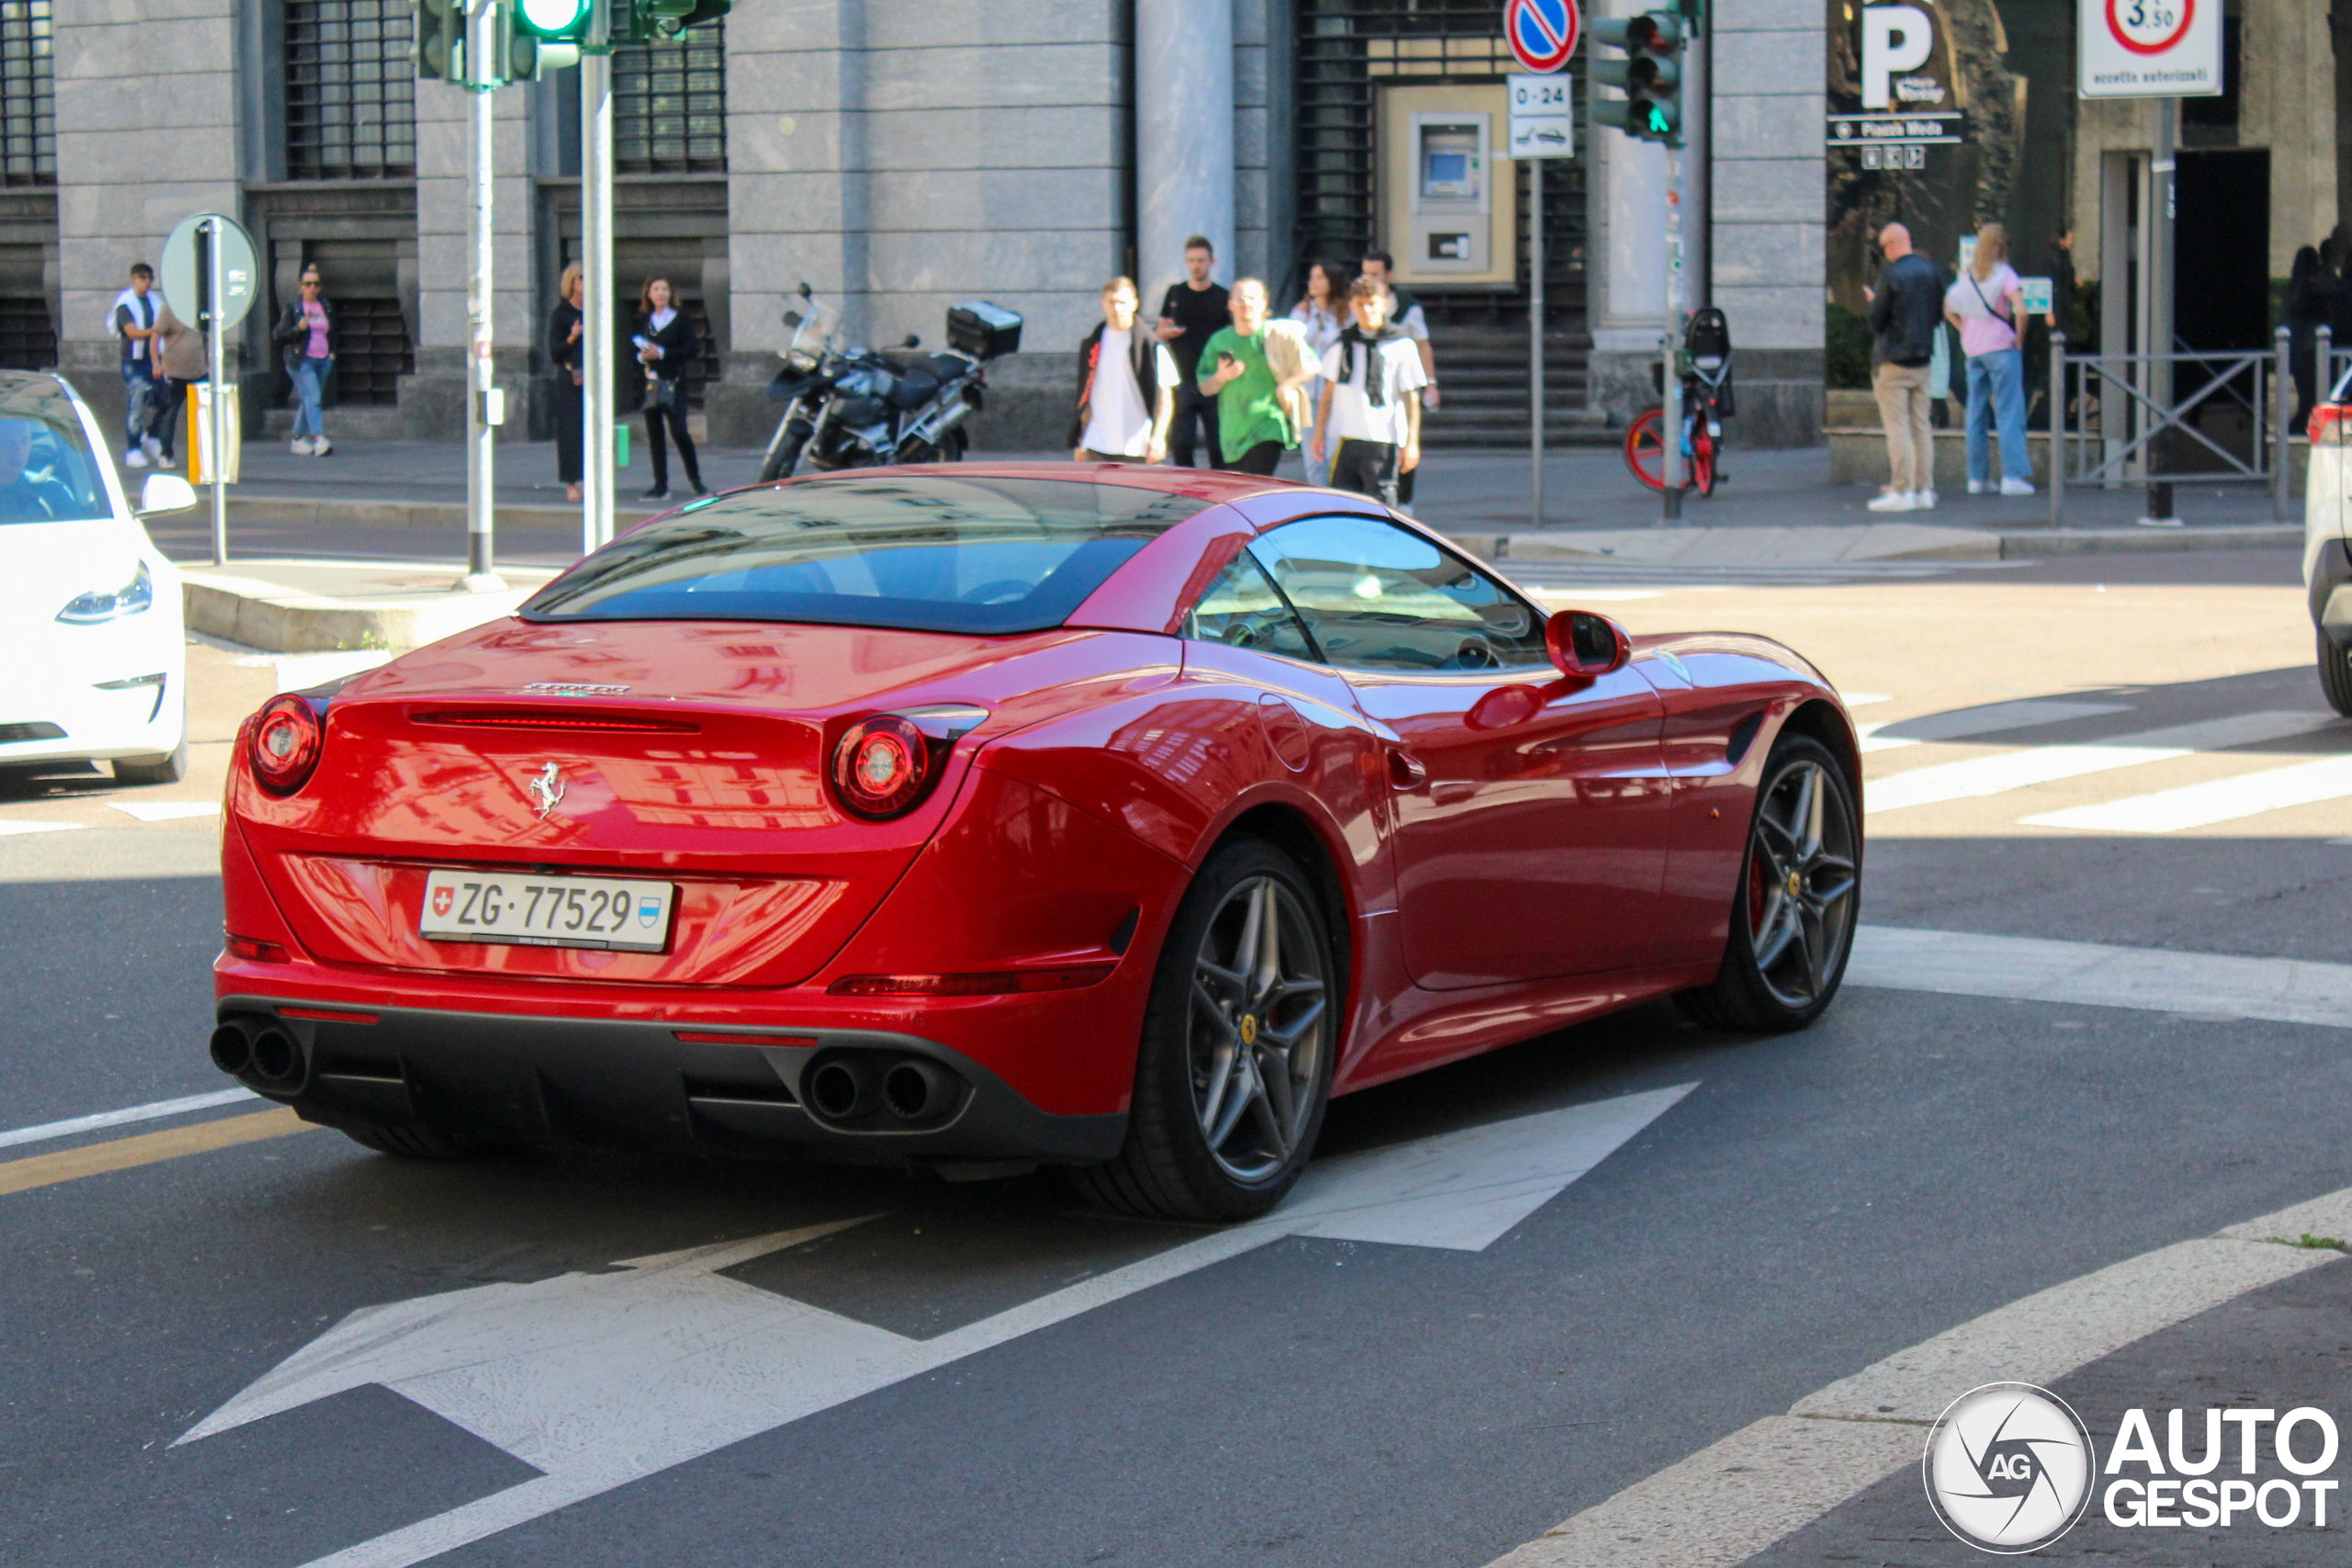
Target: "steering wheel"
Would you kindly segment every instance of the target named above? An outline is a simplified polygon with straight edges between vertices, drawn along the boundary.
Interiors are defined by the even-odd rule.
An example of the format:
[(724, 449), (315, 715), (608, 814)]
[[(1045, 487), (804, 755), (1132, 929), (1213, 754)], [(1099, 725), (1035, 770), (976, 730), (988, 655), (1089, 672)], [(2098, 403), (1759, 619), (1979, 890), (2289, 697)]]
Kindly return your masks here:
[(1003, 579), (984, 583), (959, 594), (959, 602), (971, 604), (981, 605), (1010, 603), (1027, 597), (1034, 585), (1023, 580)]
[(1452, 668), (1465, 670), (1483, 670), (1500, 668), (1502, 661), (1490, 646), (1481, 638), (1464, 638), (1452, 661)]

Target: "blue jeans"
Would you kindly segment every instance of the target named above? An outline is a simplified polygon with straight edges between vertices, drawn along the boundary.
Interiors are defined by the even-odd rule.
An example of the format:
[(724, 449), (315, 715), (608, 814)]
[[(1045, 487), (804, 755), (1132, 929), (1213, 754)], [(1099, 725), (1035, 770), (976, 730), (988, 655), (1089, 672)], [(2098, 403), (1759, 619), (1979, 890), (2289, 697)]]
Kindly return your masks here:
[(142, 437), (149, 434), (159, 408), (156, 386), (150, 375), (147, 360), (124, 358), (119, 364), (126, 394), (125, 454), (141, 449)]
[(296, 363), (290, 373), (299, 400), (293, 424), (293, 435), (296, 439), (324, 436), (321, 411), (323, 380), (329, 360), (305, 357)]
[(2005, 479), (2030, 480), (2031, 464), (2026, 439), (2022, 352), (2014, 347), (1966, 358), (1967, 418), (1966, 428), (1966, 470), (1971, 482), (1985, 482), (1989, 473), (1988, 436), (1997, 427)]

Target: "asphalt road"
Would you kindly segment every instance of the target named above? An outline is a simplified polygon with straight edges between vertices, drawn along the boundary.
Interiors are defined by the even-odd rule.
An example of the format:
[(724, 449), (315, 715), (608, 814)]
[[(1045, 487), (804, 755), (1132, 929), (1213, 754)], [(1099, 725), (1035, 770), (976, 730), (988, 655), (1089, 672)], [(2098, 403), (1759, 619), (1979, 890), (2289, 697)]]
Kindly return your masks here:
[[(1964, 1319), (2107, 1263), (2346, 1185), (2352, 1067), (2341, 1029), (2234, 1021), (2179, 1002), (2127, 1009), (1852, 987), (1815, 1030), (1780, 1040), (1718, 1037), (1647, 1008), (1334, 1104), (1317, 1167), (1335, 1182), (1402, 1168), (1395, 1147), (1444, 1135), (1475, 1164), (1523, 1117), (1611, 1118), (1589, 1174), (1566, 1173), (1480, 1246), (1272, 1232), (1254, 1240), (1087, 1216), (1052, 1175), (962, 1188), (887, 1172), (681, 1163), (616, 1153), (529, 1154), (455, 1168), (402, 1165), (316, 1129), (10, 1190), (22, 1162), (155, 1135), (199, 1144), (251, 1102), (1, 1149), (0, 1562), (254, 1568), (334, 1562), (402, 1562), (505, 1507), (516, 1521), (431, 1560), (457, 1563), (614, 1565), (1477, 1564), (1799, 1396)], [(1639, 630), (1728, 626), (1780, 635), (1820, 662), (1873, 728), (1872, 797), (1901, 775), (1940, 768), (1976, 792), (1872, 813), (1864, 916), (1874, 924), (2161, 948), (2176, 953), (2342, 960), (2352, 917), (2352, 780), (2340, 795), (2165, 830), (2024, 824), (2056, 811), (2108, 810), (2144, 826), (2184, 791), (2352, 755), (2352, 726), (2324, 719), (2290, 555), (2124, 558), (1795, 585), (1680, 587), (1610, 579), (1605, 607)], [(233, 722), (276, 686), (271, 661), (196, 649), (197, 771), (184, 786), (125, 793), (99, 774), (0, 781), (1, 1131), (220, 1089), (202, 1052), (219, 914), (209, 817), (133, 818), (214, 797)], [(2248, 744), (2154, 746), (2165, 754), (2035, 782), (2035, 758), (2117, 756), (2152, 732), (2219, 735), (2248, 715), (2287, 715)], [(688, 1248), (783, 1235), (698, 1263), (619, 1266)], [(174, 1446), (223, 1407), (254, 1417)], [(256, 1394), (246, 1392), (323, 1335), (326, 1346)], [(786, 1367), (774, 1344), (845, 1348)]]

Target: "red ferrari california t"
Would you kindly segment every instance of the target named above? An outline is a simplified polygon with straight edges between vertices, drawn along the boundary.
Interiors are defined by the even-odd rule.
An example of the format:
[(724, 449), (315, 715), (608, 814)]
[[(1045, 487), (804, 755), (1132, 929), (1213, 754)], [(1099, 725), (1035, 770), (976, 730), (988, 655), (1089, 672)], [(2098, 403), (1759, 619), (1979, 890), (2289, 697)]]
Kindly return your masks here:
[(721, 1150), (922, 1162), (967, 1177), (1057, 1163), (1099, 1204), (1196, 1222), (1248, 1218), (1278, 1202), (1313, 1150), (1328, 1099), (1666, 995), (1727, 1030), (1802, 1028), (1837, 992), (1855, 931), (1861, 847), (1856, 739), (1834, 690), (1805, 660), (1763, 637), (1717, 633), (1632, 638), (1604, 615), (1538, 604), (1441, 536), (1364, 499), (1236, 475), (1118, 466), (975, 464), (852, 472), (711, 496), (641, 525), (554, 579), (516, 613), (335, 685), (275, 698), (242, 728), (228, 788), (215, 1063), (254, 1089), (381, 1151), (430, 1158), (500, 1144), (628, 1137)]

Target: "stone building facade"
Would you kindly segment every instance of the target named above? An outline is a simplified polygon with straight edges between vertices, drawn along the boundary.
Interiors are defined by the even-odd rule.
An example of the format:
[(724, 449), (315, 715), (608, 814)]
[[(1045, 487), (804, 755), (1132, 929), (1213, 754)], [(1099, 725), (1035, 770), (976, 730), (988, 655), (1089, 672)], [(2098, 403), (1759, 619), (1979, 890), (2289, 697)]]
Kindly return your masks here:
[[(937, 341), (949, 303), (989, 297), (1028, 319), (1023, 354), (991, 370), (992, 403), (974, 432), (983, 447), (1043, 450), (1061, 441), (1075, 345), (1110, 275), (1138, 276), (1149, 309), (1191, 231), (1220, 239), (1222, 276), (1263, 276), (1286, 303), (1316, 258), (1352, 262), (1401, 234), (1398, 137), (1449, 116), (1500, 142), (1500, 0), (741, 0), (721, 27), (617, 58), (617, 292), (662, 271), (708, 331), (699, 414), (716, 442), (763, 442), (783, 305), (801, 281), (838, 301), (857, 342)], [(337, 431), (362, 436), (448, 437), (461, 428), (468, 218), (466, 94), (414, 76), (407, 59), (413, 0), (7, 0), (0, 6), (0, 363), (61, 363), (97, 401), (119, 397), (105, 304), (180, 218), (210, 208), (240, 216), (264, 256), (265, 297), (242, 341), (249, 419), (257, 432), (286, 417), (265, 322), (315, 263), (345, 314)], [(1739, 355), (1738, 442), (1780, 445), (1819, 439), (1826, 346), (1863, 262), (1839, 212), (1951, 197), (1890, 175), (1857, 181), (1823, 131), (1860, 0), (1713, 0), (1713, 28), (1695, 64), (1710, 83), (1713, 155), (1692, 169), (1687, 300), (1724, 306)], [(1648, 400), (1665, 290), (1663, 154), (1586, 121), (1576, 158), (1546, 165), (1544, 212), (1549, 412), (1559, 437), (1598, 439)], [(2079, 274), (2098, 276), (2102, 162), (2146, 144), (2143, 108), (2075, 106), (2050, 51), (2066, 48), (2075, 0), (1907, 0), (1946, 18), (1988, 104), (2030, 74), (2018, 176), (2000, 187), (2027, 231), (2073, 221)], [(2225, 0), (2244, 67), (2234, 121), (2183, 137), (2185, 148), (2267, 153), (2268, 275), (2341, 212), (2336, 21), (2314, 0)], [(509, 389), (511, 437), (545, 436), (541, 343), (559, 274), (579, 247), (577, 85), (570, 72), (497, 95), (499, 376)], [(1431, 438), (1502, 445), (1525, 439), (1529, 173), (1485, 143), (1484, 270), (1402, 257), (1434, 325), (1445, 396)], [(1594, 0), (1588, 13), (1644, 9), (1644, 0)], [(1586, 47), (1569, 71), (1588, 108)]]

